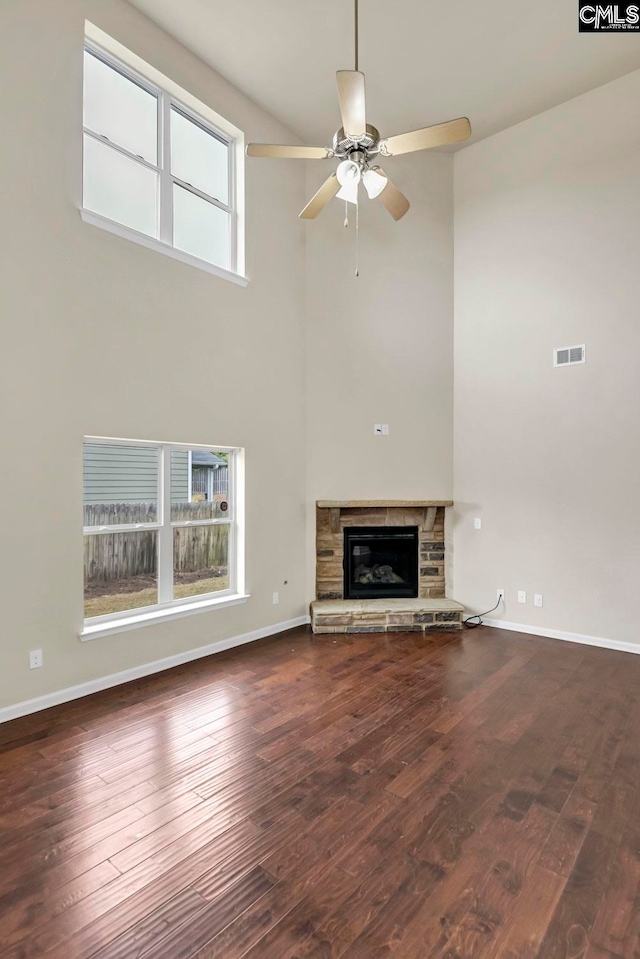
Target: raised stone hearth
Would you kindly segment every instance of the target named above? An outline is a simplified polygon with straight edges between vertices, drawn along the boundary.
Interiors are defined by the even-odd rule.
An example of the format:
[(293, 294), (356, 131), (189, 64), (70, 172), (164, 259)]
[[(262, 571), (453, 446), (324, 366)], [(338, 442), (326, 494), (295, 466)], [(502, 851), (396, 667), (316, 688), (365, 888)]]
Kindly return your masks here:
[[(345, 500), (337, 501), (321, 500), (316, 502), (316, 600), (310, 605), (313, 633), (408, 631), (423, 632), (429, 630), (462, 629), (463, 606), (445, 597), (445, 509), (453, 505), (452, 501), (436, 500), (405, 501), (393, 500)], [(413, 595), (409, 592), (399, 597), (345, 599), (345, 587), (356, 597), (361, 590), (354, 590), (348, 567), (345, 573), (345, 531), (346, 527), (373, 528), (372, 535), (380, 536), (383, 528), (413, 528), (414, 543), (417, 527), (417, 590), (413, 580)], [(373, 571), (389, 569), (385, 566), (370, 565)]]
[(379, 632), (424, 632), (438, 630), (458, 630), (462, 628), (463, 605), (445, 598), (437, 599), (404, 598), (399, 599), (349, 600), (317, 600), (311, 604), (312, 629), (315, 634)]

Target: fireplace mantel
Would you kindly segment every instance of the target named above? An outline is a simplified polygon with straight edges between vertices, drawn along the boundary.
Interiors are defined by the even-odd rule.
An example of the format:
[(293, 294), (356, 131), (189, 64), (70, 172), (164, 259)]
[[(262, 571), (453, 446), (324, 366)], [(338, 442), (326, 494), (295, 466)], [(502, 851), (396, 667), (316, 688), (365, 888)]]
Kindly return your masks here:
[(346, 500), (340, 501), (318, 500), (315, 505), (319, 508), (325, 508), (329, 509), (340, 508), (418, 508), (441, 507), (451, 507), (455, 504), (450, 500)]

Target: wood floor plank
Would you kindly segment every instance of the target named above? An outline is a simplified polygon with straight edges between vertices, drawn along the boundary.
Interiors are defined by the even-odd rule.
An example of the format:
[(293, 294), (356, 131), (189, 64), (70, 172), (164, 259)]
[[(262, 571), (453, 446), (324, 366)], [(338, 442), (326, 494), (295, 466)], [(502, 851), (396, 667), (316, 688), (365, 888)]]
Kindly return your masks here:
[(640, 954), (640, 829), (630, 828), (625, 830), (615, 858), (610, 869), (604, 894), (599, 906), (589, 940), (590, 946), (587, 952), (587, 958), (590, 952), (636, 959)]
[[(625, 830), (633, 820), (640, 784), (640, 745), (636, 733), (636, 723), (640, 714), (640, 706), (634, 702), (633, 709), (622, 709), (624, 731), (614, 737), (616, 760), (609, 777), (599, 791), (599, 801), (592, 821), (539, 950), (539, 959), (566, 959), (567, 955), (584, 956), (588, 950), (592, 929), (604, 900), (615, 856)], [(629, 720), (630, 711), (635, 722)]]
[(138, 959), (150, 950), (157, 946), (177, 929), (201, 912), (206, 903), (192, 888), (188, 887), (172, 898), (164, 902), (141, 921), (132, 926), (119, 936), (108, 943), (105, 947), (94, 953), (94, 959)]
[(190, 959), (198, 949), (211, 939), (213, 931), (225, 928), (254, 903), (262, 898), (273, 885), (273, 881), (258, 867), (256, 867), (235, 883), (222, 895), (211, 902), (205, 904), (202, 909), (188, 920), (188, 929), (178, 928), (144, 954), (149, 959)]

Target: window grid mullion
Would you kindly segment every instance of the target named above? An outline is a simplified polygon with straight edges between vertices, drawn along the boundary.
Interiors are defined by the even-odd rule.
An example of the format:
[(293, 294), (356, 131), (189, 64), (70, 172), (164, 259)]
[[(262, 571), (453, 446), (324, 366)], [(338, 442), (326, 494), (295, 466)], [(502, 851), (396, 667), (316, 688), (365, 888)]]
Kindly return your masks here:
[(171, 525), (174, 528), (185, 528), (220, 525), (221, 526), (228, 526), (233, 525), (233, 519), (223, 519), (190, 520), (180, 521), (172, 521)]
[(172, 183), (176, 184), (187, 191), (192, 193), (201, 199), (217, 207), (228, 214), (232, 214), (232, 207), (228, 206), (217, 199), (193, 186), (192, 184), (182, 180), (173, 174), (171, 177)]
[(227, 167), (228, 185), (228, 195), (233, 205), (229, 210), (230, 214), (228, 227), (229, 231), (230, 253), (230, 267), (233, 272), (237, 272), (238, 256), (237, 212), (235, 208), (237, 204), (236, 189), (236, 155), (235, 144), (230, 143), (228, 149), (228, 163)]
[(87, 526), (83, 527), (83, 531), (84, 535), (106, 535), (111, 533), (126, 532), (142, 532), (158, 530), (162, 527), (160, 523), (145, 523), (143, 524), (119, 524), (96, 526)]
[(160, 240), (173, 247), (173, 186), (171, 176), (171, 129), (170, 125), (171, 99), (167, 94), (162, 93), (159, 99), (160, 107), (159, 135), (161, 142), (159, 147), (160, 165), (159, 229)]
[(116, 142), (84, 125), (83, 129), (83, 133), (115, 151), (157, 173), (160, 172), (160, 167), (150, 162), (140, 155), (135, 154), (116, 143)]
[(171, 464), (170, 447), (163, 444), (160, 448), (159, 491), (159, 503), (162, 522), (158, 536), (158, 604), (170, 603), (173, 599), (173, 529), (171, 523)]
[(227, 495), (231, 505), (229, 521), (230, 526), (228, 538), (228, 585), (231, 590), (235, 592), (237, 585), (237, 545), (236, 538), (237, 534), (236, 511), (237, 490), (236, 489), (236, 470), (235, 468), (236, 460), (235, 456), (229, 457), (227, 478), (228, 488)]

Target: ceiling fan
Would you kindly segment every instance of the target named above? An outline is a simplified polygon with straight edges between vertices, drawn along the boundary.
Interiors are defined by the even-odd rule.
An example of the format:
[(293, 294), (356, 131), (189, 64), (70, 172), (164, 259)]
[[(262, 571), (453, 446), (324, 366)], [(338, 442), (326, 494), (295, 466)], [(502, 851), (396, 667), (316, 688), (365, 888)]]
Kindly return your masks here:
[(471, 135), (470, 121), (465, 117), (434, 125), (415, 131), (382, 139), (376, 128), (366, 122), (365, 99), (365, 76), (358, 68), (358, 0), (354, 0), (355, 10), (355, 70), (337, 70), (337, 84), (342, 126), (334, 135), (332, 148), (249, 143), (245, 149), (248, 157), (303, 159), (340, 159), (338, 167), (325, 181), (299, 215), (303, 219), (315, 219), (334, 196), (357, 205), (360, 182), (371, 200), (378, 197), (395, 221), (401, 219), (409, 209), (410, 203), (377, 163), (378, 157), (390, 157), (462, 141)]

